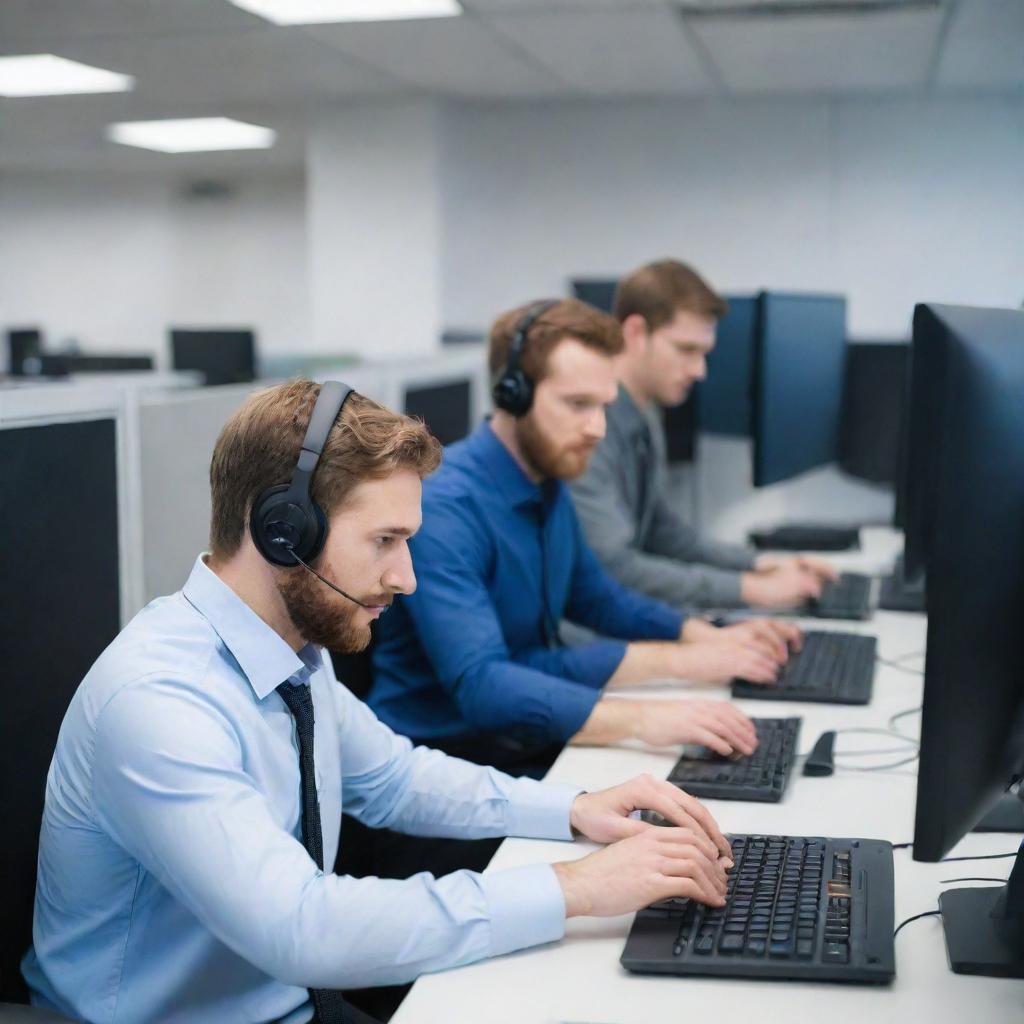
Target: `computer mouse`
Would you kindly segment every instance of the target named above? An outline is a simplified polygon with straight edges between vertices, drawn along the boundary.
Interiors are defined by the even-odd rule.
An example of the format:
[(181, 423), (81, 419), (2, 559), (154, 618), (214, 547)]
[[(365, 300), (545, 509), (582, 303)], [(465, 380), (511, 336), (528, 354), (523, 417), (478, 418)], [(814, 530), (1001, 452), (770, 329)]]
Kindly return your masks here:
[(827, 776), (833, 774), (834, 770), (833, 751), (836, 732), (831, 730), (825, 732), (819, 737), (803, 765), (803, 774), (809, 776)]

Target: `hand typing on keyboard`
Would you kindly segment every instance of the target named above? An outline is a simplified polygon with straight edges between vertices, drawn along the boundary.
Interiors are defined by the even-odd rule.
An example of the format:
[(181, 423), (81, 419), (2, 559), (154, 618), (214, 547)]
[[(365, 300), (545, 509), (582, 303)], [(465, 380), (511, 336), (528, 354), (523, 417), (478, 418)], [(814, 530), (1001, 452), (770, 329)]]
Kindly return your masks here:
[(714, 818), (701, 802), (674, 785), (645, 774), (608, 789), (578, 795), (571, 808), (570, 821), (573, 830), (596, 842), (608, 843), (650, 830), (649, 824), (632, 816), (635, 811), (655, 811), (670, 825), (686, 829), (692, 834), (694, 842), (709, 859), (730, 855), (731, 847)]
[(578, 916), (618, 916), (672, 897), (684, 897), (715, 908), (724, 907), (727, 888), (727, 873), (733, 862), (717, 854), (709, 857), (690, 829), (649, 827), (645, 831), (610, 845), (576, 861), (555, 863), (553, 867), (563, 892), (567, 918)]

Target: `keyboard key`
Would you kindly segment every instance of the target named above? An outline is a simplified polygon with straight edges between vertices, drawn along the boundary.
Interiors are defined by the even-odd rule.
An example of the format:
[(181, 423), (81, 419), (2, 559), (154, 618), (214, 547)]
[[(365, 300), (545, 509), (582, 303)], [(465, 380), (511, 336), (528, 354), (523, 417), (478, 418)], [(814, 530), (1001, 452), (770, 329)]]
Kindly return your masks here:
[(823, 949), (822, 958), (823, 962), (836, 963), (848, 963), (849, 959), (849, 950), (846, 943), (836, 942), (826, 942)]

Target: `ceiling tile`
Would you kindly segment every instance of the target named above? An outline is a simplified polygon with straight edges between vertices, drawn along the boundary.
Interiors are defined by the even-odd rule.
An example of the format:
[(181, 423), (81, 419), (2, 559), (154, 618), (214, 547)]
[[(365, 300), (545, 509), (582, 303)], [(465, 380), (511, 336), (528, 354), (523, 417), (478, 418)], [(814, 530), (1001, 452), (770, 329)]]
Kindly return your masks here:
[(321, 26), (312, 26), (303, 30), (314, 38), (423, 90), (445, 94), (478, 98), (516, 98), (571, 94), (564, 82), (537, 62), (510, 45), (481, 19), (466, 16), (425, 21)]
[(620, 96), (682, 94), (705, 94), (714, 91), (714, 83), (701, 63), (700, 57), (689, 42), (679, 18), (666, 8), (636, 9), (629, 11), (590, 11), (585, 15), (570, 11), (540, 14), (496, 15), (490, 19), (492, 25), (503, 35), (514, 41), (560, 77), (589, 95)]
[(949, 30), (937, 68), (936, 83), (939, 87), (976, 88), (1024, 88), (1024, 2), (1020, 0), (970, 0), (959, 4)]
[(706, 47), (730, 89), (737, 93), (807, 92), (834, 94), (870, 91), (903, 90), (924, 87), (942, 21), (942, 9), (924, 8), (910, 11), (865, 14), (770, 17), (713, 20), (701, 18), (687, 19), (693, 30)]
[(226, 0), (0, 0), (0, 39), (5, 47), (17, 44), (22, 52), (28, 52), (23, 43), (89, 36), (118, 36), (159, 35), (167, 32), (198, 34), (222, 29), (243, 28), (266, 25), (264, 21), (234, 6)]
[(136, 94), (163, 102), (292, 102), (336, 97), (395, 94), (405, 88), (399, 80), (347, 57), (298, 29), (261, 28), (214, 32), (198, 35), (185, 35), (81, 37), (63, 42), (59, 55), (136, 76)]

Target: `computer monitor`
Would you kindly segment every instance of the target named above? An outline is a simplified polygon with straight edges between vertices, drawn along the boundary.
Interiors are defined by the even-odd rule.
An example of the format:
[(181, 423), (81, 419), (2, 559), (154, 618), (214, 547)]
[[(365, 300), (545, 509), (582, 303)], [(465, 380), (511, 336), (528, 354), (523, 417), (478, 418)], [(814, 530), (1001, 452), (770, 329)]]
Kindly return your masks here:
[(934, 312), (938, 307), (919, 305), (914, 311), (905, 453), (897, 503), (897, 517), (904, 532), (903, 574), (906, 579), (917, 579), (926, 571), (933, 531), (934, 494), (943, 437), (937, 427), (952, 415), (947, 406), (947, 350), (954, 340), (949, 323)]
[(0, 549), (0, 648), (3, 652), (3, 709), (0, 713), (0, 770), (3, 780), (4, 841), (0, 845), (0, 877), (4, 880), (0, 905), (0, 1002), (24, 997), (18, 963), (30, 944), (37, 845), (47, 772), (63, 717), (78, 685), (94, 661), (120, 630), (120, 607), (116, 428), (113, 417), (71, 422), (3, 427), (0, 431), (0, 464), (3, 468), (3, 485), (0, 489), (0, 519), (5, 525), (5, 537)]
[(698, 388), (694, 388), (686, 400), (678, 405), (664, 408), (662, 417), (665, 437), (667, 461), (671, 464), (695, 462), (697, 455), (697, 442), (699, 431), (699, 420), (702, 402)]
[(152, 371), (154, 367), (153, 357), (148, 355), (94, 355), (49, 353), (41, 355), (38, 362), (40, 374), (44, 376), (65, 376), (70, 374), (123, 372), (134, 371)]
[(707, 377), (692, 391), (699, 405), (699, 429), (705, 432), (721, 435), (751, 437), (753, 427), (752, 404), (752, 383), (754, 352), (754, 340), (758, 301), (755, 296), (726, 296), (729, 311), (718, 321), (715, 346), (707, 358)]
[(22, 328), (20, 329), (11, 329), (7, 331), (9, 357), (8, 361), (9, 373), (13, 376), (23, 376), (26, 372), (26, 361), (36, 359), (42, 354), (42, 332), (35, 328)]
[(200, 330), (172, 329), (170, 333), (173, 369), (199, 371), (204, 374), (206, 385), (216, 385), (251, 382), (256, 376), (255, 336), (253, 331), (245, 329), (234, 330), (216, 329)]
[(615, 293), (618, 281), (614, 279), (572, 279), (571, 286), (574, 297), (593, 306), (602, 311), (611, 314), (613, 310)]
[(905, 342), (889, 343), (873, 342), (869, 343), (849, 343), (846, 348), (839, 440), (839, 467), (848, 474), (873, 483), (894, 486), (899, 476), (909, 363), (910, 345)]
[[(913, 857), (920, 861), (939, 861), (1024, 770), (1024, 647), (1020, 639), (1024, 618), (1024, 350), (1024, 311), (919, 305), (914, 328), (924, 322), (944, 333), (943, 417), (931, 427), (939, 446), (934, 483), (934, 536), (928, 560), (928, 635)], [(957, 972), (1024, 977), (1024, 852), (1018, 854), (1008, 886), (944, 891), (940, 903), (951, 966)]]
[(406, 387), (404, 399), (404, 413), (421, 418), (437, 439), (445, 446), (463, 438), (470, 432), (472, 399), (470, 379), (440, 383)]
[(753, 485), (761, 488), (838, 460), (839, 421), (846, 340), (846, 302), (842, 296), (785, 294), (764, 292), (759, 297), (754, 349), (753, 398), (754, 446)]

